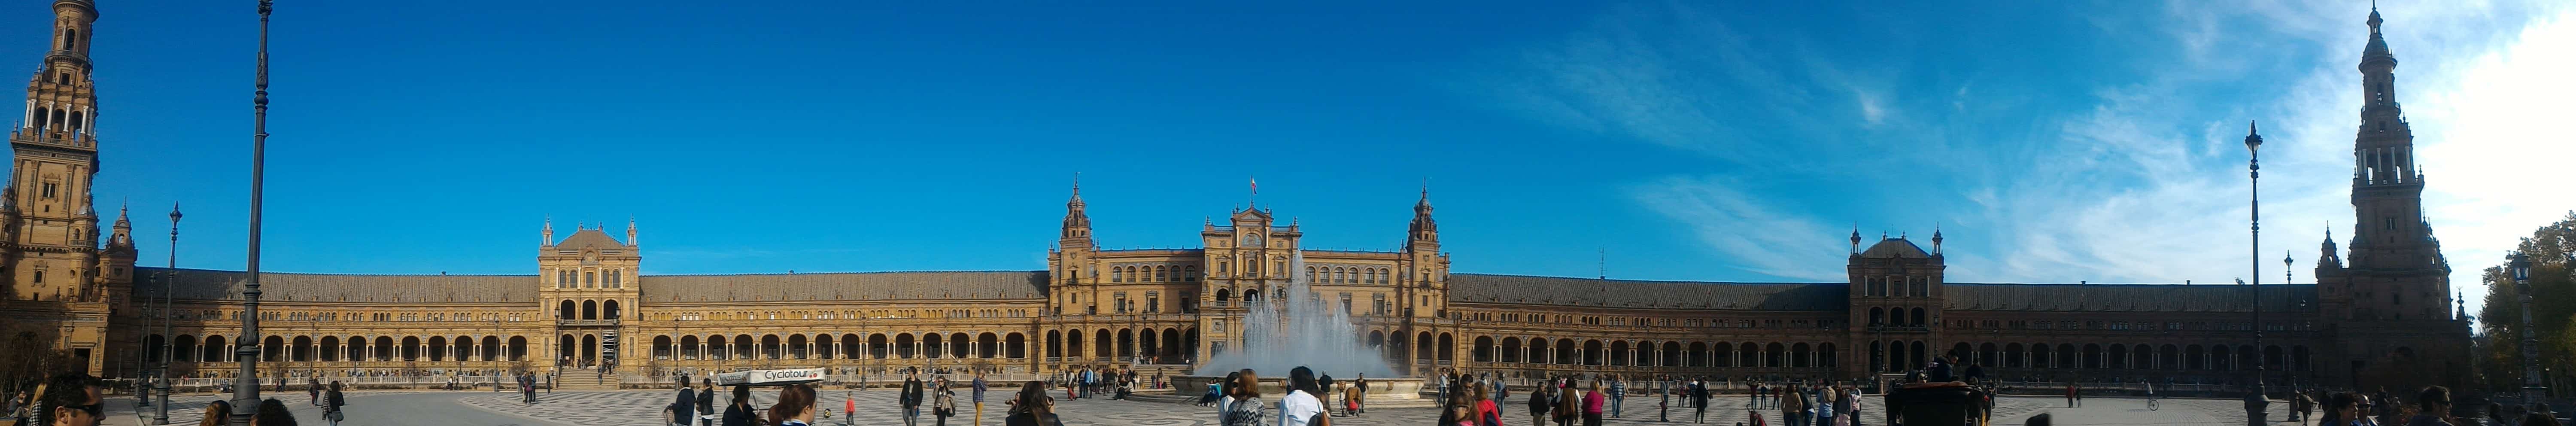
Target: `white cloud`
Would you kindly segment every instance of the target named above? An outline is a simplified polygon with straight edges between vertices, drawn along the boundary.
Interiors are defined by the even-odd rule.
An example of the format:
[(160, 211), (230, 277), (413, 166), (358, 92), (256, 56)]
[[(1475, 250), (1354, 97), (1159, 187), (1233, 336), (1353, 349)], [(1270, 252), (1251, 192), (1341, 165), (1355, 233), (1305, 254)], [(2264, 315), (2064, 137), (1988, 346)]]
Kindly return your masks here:
[(1628, 194), (1649, 209), (1680, 221), (1700, 240), (1728, 257), (1727, 261), (1740, 270), (1774, 276), (1823, 281), (1843, 281), (1839, 270), (1816, 268), (1817, 260), (1836, 258), (1849, 248), (1834, 242), (1835, 228), (1765, 204), (1741, 189), (1744, 183), (1720, 177), (1685, 178), (1673, 177), (1631, 187)]

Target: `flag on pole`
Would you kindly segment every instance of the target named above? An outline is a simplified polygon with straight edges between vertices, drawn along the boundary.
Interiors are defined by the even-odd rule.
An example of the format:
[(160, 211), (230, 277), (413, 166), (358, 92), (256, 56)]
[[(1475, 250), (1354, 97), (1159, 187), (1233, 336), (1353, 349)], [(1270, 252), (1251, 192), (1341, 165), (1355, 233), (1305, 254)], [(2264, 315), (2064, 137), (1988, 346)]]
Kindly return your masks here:
[(1253, 193), (1257, 195), (1257, 178), (1252, 178), (1250, 181), (1250, 188)]

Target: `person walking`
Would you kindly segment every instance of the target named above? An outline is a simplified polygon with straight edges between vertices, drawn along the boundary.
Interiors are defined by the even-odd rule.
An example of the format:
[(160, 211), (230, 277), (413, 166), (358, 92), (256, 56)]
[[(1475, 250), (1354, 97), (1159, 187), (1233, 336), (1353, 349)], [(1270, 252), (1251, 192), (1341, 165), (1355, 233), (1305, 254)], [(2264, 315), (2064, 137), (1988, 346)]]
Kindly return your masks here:
[(968, 422), (969, 425), (980, 426), (983, 407), (988, 389), (987, 381), (983, 372), (977, 372), (974, 376), (971, 383), (971, 399), (974, 410), (974, 418)]
[(322, 385), (317, 378), (308, 378), (307, 391), (310, 404), (316, 406), (321, 406), (323, 402), (321, 398)]
[(1595, 379), (1585, 394), (1582, 403), (1582, 413), (1581, 417), (1583, 426), (1601, 426), (1604, 419), (1604, 410), (1610, 398), (1605, 394), (1600, 380)]
[(341, 381), (333, 380), (328, 385), (328, 390), (322, 394), (323, 416), (329, 424), (335, 426), (344, 420), (345, 415), (342, 408), (347, 404), (343, 394)]
[(669, 419), (669, 424), (676, 426), (689, 426), (697, 415), (695, 411), (697, 398), (695, 390), (690, 385), (686, 377), (682, 376), (676, 381), (677, 393), (675, 402), (671, 404), (672, 408), (672, 413)]
[(918, 372), (907, 375), (900, 388), (899, 401), (903, 423), (907, 426), (917, 426), (920, 406), (925, 402), (926, 395), (924, 385), (918, 378)]
[(1804, 426), (1803, 420), (1805, 413), (1804, 399), (1795, 387), (1782, 387), (1778, 389), (1782, 392), (1778, 408), (1781, 414), (1781, 422), (1783, 426)]
[(942, 381), (934, 394), (933, 412), (936, 426), (946, 426), (946, 419), (956, 415), (955, 393), (949, 383)]
[(721, 426), (754, 426), (757, 421), (755, 417), (757, 409), (753, 407), (749, 386), (743, 385), (734, 385), (731, 392), (731, 397), (723, 414)]
[[(1317, 396), (1318, 395), (1327, 400), (1333, 399), (1332, 396), (1339, 394), (1334, 392), (1336, 389), (1336, 383), (1329, 373), (1320, 373)], [(1331, 411), (1332, 407), (1327, 406), (1327, 412)], [(1344, 411), (1348, 411), (1345, 407)]]
[(2066, 384), (2065, 390), (2066, 408), (2072, 408), (2076, 407), (2076, 390), (2075, 385), (2071, 382)]

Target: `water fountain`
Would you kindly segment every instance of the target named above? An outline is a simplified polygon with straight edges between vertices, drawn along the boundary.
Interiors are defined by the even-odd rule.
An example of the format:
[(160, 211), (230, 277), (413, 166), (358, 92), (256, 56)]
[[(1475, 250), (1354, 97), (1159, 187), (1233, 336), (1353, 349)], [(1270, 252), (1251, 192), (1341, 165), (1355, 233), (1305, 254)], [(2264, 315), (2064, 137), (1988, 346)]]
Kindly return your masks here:
[(1204, 362), (1192, 375), (1175, 378), (1176, 388), (1183, 394), (1202, 392), (1208, 382), (1219, 380), (1228, 373), (1250, 368), (1261, 378), (1263, 395), (1278, 395), (1288, 373), (1293, 367), (1306, 366), (1320, 375), (1333, 375), (1337, 381), (1348, 381), (1364, 375), (1370, 379), (1369, 399), (1415, 399), (1423, 379), (1401, 377), (1387, 364), (1383, 348), (1365, 346), (1358, 338), (1362, 333), (1345, 310), (1313, 291), (1303, 271), (1305, 263), (1302, 254), (1292, 256), (1287, 272), (1291, 278), (1284, 288), (1272, 290), (1243, 302), (1248, 311), (1239, 320), (1237, 346)]

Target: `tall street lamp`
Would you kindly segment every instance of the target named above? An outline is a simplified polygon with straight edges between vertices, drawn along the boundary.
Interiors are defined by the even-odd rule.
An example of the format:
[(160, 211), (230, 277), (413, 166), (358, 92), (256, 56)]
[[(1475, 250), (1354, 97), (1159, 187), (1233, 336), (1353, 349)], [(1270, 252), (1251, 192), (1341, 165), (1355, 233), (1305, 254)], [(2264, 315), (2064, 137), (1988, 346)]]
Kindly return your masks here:
[(2253, 313), (2254, 323), (2252, 327), (2255, 364), (2250, 392), (2244, 398), (2248, 424), (2252, 426), (2262, 426), (2266, 424), (2265, 418), (2268, 401), (2263, 392), (2264, 387), (2263, 378), (2266, 364), (2264, 357), (2262, 311), (2262, 302), (2259, 283), (2261, 260), (2259, 253), (2259, 148), (2263, 142), (2258, 129), (2253, 123), (2249, 121), (2249, 134), (2243, 141), (2249, 152), (2249, 200), (2250, 210), (2249, 227), (2252, 249), (2252, 290), (2254, 294)]
[(241, 364), (235, 386), (233, 424), (251, 424), (259, 399), (257, 366), (261, 342), (258, 336), (259, 272), (265, 140), (265, 120), (268, 103), (267, 94), (269, 21), (273, 0), (260, 0), (257, 10), (260, 16), (260, 34), (254, 97), (254, 147), (250, 191), (245, 283), (242, 294), (245, 302), (241, 317), (242, 329), (234, 356)]
[(2532, 289), (2528, 282), (2530, 263), (2527, 253), (2516, 251), (2511, 256), (2509, 270), (2517, 288), (2522, 312), (2520, 325), (2522, 362), (2525, 373), (2525, 384), (2522, 390), (2522, 398), (2526, 408), (2534, 407), (2545, 393), (2546, 389), (2542, 384), (2541, 371), (2538, 365), (2538, 341), (2532, 330), (2533, 324), (2531, 311)]
[(168, 398), (170, 390), (170, 377), (169, 370), (170, 358), (176, 354), (170, 352), (173, 319), (171, 311), (174, 307), (174, 301), (175, 255), (178, 239), (178, 225), (182, 215), (175, 201), (169, 216), (172, 222), (167, 266), (163, 272), (157, 274), (164, 285), (163, 292), (164, 299), (162, 332), (163, 340), (161, 363), (158, 369), (160, 378), (157, 385), (158, 399), (156, 406), (155, 424), (168, 424)]

